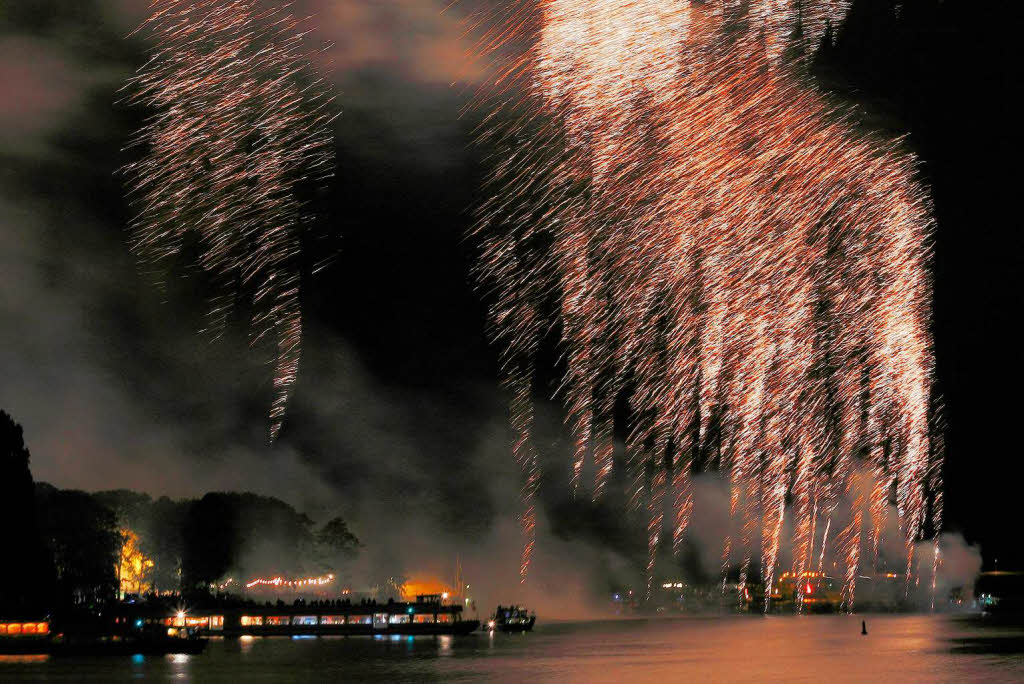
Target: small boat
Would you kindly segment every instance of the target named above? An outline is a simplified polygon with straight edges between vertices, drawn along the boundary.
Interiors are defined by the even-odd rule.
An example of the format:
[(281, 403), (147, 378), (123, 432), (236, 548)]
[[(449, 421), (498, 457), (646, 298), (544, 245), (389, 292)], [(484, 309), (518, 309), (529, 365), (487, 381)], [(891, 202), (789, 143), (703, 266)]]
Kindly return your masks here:
[(524, 608), (520, 606), (503, 606), (499, 605), (491, 619), (485, 625), (486, 631), (515, 632), (522, 632), (531, 631), (536, 621), (536, 613), (530, 613)]

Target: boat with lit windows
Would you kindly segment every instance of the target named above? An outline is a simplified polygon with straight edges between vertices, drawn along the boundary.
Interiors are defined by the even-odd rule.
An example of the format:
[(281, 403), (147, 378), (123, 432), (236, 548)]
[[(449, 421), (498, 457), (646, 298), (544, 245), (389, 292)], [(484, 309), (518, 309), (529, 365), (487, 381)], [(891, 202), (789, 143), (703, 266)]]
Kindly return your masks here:
[(46, 654), (55, 656), (134, 655), (198, 654), (205, 648), (207, 640), (200, 637), (196, 631), (188, 629), (166, 628), (161, 625), (149, 624), (140, 619), (128, 624), (116, 621), (112, 624), (95, 620), (62, 623), (58, 630), (52, 630), (49, 619), (27, 621), (0, 620), (0, 653), (25, 655)]
[(530, 613), (524, 608), (520, 606), (503, 606), (499, 605), (491, 619), (487, 622), (486, 627), (487, 631), (514, 632), (524, 632), (531, 631), (536, 621), (536, 613)]
[(118, 625), (165, 632), (168, 636), (224, 637), (261, 636), (456, 635), (474, 632), (479, 626), (479, 620), (462, 618), (463, 604), (449, 600), (442, 594), (416, 595), (416, 600), (404, 602), (367, 600), (353, 601), (348, 598), (332, 600), (297, 600), (291, 603), (281, 601), (260, 603), (253, 601), (225, 600), (190, 606), (173, 606), (161, 600), (134, 604), (124, 603), (110, 611)]
[(836, 612), (842, 604), (841, 585), (833, 578), (822, 572), (808, 572), (799, 573), (787, 572), (782, 573), (772, 587), (770, 595), (772, 609), (778, 610), (794, 609), (806, 612)]
[(0, 618), (0, 654), (12, 654), (27, 655), (44, 653), (48, 652), (50, 641), (50, 622), (48, 618), (42, 617), (31, 619)]
[(284, 603), (243, 605), (210, 610), (191, 610), (161, 620), (168, 627), (186, 627), (194, 629), (201, 635), (220, 635), (226, 637), (255, 636), (299, 636), (458, 635), (473, 632), (479, 627), (479, 620), (462, 618), (463, 605), (445, 600), (439, 595), (418, 595), (415, 601), (403, 602), (352, 601), (347, 600), (299, 601), (289, 605)]

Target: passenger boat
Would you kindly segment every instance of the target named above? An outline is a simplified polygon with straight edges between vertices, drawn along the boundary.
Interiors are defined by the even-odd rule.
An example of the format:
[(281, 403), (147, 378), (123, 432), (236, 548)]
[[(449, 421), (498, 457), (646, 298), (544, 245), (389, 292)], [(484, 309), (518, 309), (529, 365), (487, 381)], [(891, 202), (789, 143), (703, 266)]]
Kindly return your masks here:
[(522, 632), (531, 631), (536, 621), (536, 615), (528, 613), (527, 609), (519, 606), (504, 606), (498, 605), (492, 618), (488, 622), (485, 628), (489, 631), (514, 632)]
[(364, 602), (357, 604), (330, 602), (322, 602), (309, 605), (267, 607), (228, 612), (224, 615), (222, 629), (224, 636), (323, 635), (453, 635), (470, 633), (479, 627), (479, 621), (462, 619), (463, 605), (444, 603), (441, 595), (419, 595), (414, 602)]
[(463, 605), (446, 602), (441, 595), (418, 595), (416, 601), (379, 603), (375, 601), (352, 603), (348, 600), (263, 604), (237, 602), (192, 609), (172, 609), (164, 603), (138, 604), (123, 603), (107, 609), (102, 619), (97, 616), (84, 616), (77, 624), (64, 624), (55, 630), (47, 619), (0, 621), (0, 653), (24, 655), (40, 654), (71, 655), (195, 654), (204, 651), (208, 636), (238, 637), (249, 636), (299, 636), (458, 635), (472, 633), (480, 627), (480, 620), (462, 618)]
[(219, 607), (182, 610), (170, 615), (146, 609), (127, 609), (118, 619), (128, 622), (139, 620), (146, 624), (155, 624), (167, 629), (190, 629), (202, 636), (222, 636), (226, 637), (259, 636), (457, 635), (473, 632), (479, 627), (479, 620), (462, 618), (463, 605), (445, 602), (441, 595), (418, 595), (415, 601), (379, 603), (375, 601), (351, 602), (347, 600), (264, 604), (236, 604)]

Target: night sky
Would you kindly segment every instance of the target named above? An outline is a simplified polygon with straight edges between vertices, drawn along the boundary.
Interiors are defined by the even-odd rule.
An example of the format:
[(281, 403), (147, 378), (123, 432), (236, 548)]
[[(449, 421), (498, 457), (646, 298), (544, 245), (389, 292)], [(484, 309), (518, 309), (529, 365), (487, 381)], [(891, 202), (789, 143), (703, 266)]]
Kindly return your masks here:
[[(244, 325), (216, 341), (202, 333), (208, 284), (185, 257), (162, 288), (128, 254), (124, 233), (131, 215), (117, 170), (132, 154), (123, 149), (142, 115), (124, 104), (121, 86), (143, 59), (143, 45), (126, 36), (145, 14), (146, 0), (17, 0), (0, 6), (0, 274), (0, 405), (24, 426), (35, 479), (88, 490), (122, 487), (182, 497), (220, 489), (249, 489), (281, 497), (316, 516), (342, 511), (358, 530), (385, 509), (392, 520), (424, 511), (453, 539), (472, 538), (516, 513), (518, 476), (508, 451), (507, 413), (498, 382), (497, 351), (487, 343), (485, 309), (470, 272), (476, 249), (468, 234), (486, 168), (486, 151), (472, 143), (478, 115), (465, 109), (477, 75), (466, 61), (461, 22), (469, 3), (443, 12), (444, 0), (302, 0), (298, 13), (313, 11), (321, 40), (333, 42), (325, 68), (342, 113), (335, 123), (337, 170), (321, 206), (324, 240), (305, 248), (312, 261), (328, 260), (329, 266), (303, 281), (304, 347), (299, 379), (279, 443), (266, 445), (270, 385), (269, 348), (251, 345)], [(987, 565), (1021, 566), (1015, 525), (1021, 493), (1015, 470), (1023, 366), (1015, 323), (1021, 309), (1022, 240), (1010, 172), (1019, 157), (1011, 123), (1010, 41), (1002, 12), (964, 1), (906, 3), (902, 24), (880, 25), (871, 19), (878, 0), (857, 0), (838, 45), (818, 69), (825, 84), (862, 108), (865, 125), (907, 138), (935, 201), (935, 335), (939, 386), (948, 408), (947, 527), (981, 544)]]

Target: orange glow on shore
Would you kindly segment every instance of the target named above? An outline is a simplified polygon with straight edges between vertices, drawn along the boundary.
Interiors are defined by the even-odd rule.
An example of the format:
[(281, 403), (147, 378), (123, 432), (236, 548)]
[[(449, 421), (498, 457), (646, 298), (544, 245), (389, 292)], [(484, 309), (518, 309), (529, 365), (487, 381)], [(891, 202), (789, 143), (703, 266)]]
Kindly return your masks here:
[(415, 600), (417, 596), (428, 595), (440, 595), (446, 600), (452, 593), (451, 588), (441, 581), (433, 578), (425, 578), (417, 577), (406, 581), (399, 587), (402, 601), (410, 601)]

